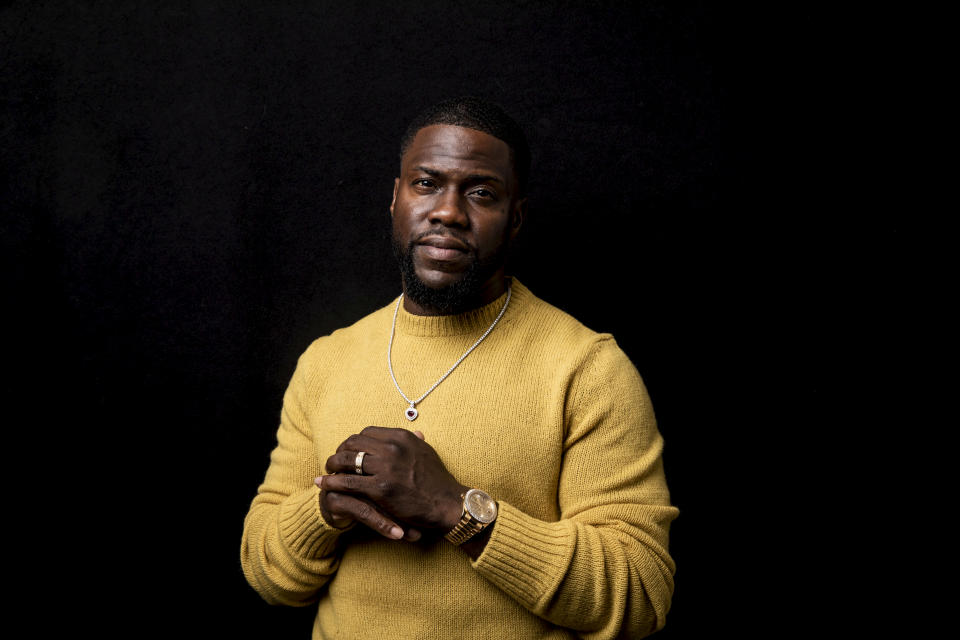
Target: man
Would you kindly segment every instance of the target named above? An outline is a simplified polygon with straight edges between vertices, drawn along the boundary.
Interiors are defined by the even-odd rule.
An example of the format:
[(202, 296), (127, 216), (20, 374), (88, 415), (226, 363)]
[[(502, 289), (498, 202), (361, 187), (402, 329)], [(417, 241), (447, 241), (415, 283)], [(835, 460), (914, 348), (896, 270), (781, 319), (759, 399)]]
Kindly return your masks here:
[(314, 638), (590, 638), (641, 637), (663, 626), (673, 590), (674, 564), (667, 551), (668, 526), (678, 512), (670, 504), (661, 461), (662, 444), (648, 397), (636, 370), (611, 337), (591, 331), (505, 275), (506, 251), (523, 223), (529, 154), (522, 132), (502, 110), (476, 98), (443, 102), (415, 119), (403, 141), (400, 177), (395, 180), (391, 211), (394, 247), (401, 266), (403, 295), (393, 304), (314, 342), (301, 357), (284, 399), (276, 450), (245, 522), (241, 558), (247, 580), (268, 602), (300, 606), (319, 601)]

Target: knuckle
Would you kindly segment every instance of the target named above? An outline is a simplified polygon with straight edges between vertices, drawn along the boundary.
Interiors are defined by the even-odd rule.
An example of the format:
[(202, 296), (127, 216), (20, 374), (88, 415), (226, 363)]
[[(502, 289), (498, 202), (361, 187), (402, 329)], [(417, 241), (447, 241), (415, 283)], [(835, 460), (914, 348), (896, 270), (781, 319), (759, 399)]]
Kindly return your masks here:
[(356, 510), (356, 514), (361, 520), (368, 521), (372, 519), (375, 513), (371, 506), (369, 504), (361, 502), (358, 506)]
[(388, 454), (395, 457), (399, 455), (402, 451), (402, 448), (397, 443), (390, 441), (392, 442), (388, 442), (383, 446)]
[(392, 484), (388, 481), (384, 479), (378, 479), (375, 483), (375, 490), (379, 496), (389, 496), (392, 492)]

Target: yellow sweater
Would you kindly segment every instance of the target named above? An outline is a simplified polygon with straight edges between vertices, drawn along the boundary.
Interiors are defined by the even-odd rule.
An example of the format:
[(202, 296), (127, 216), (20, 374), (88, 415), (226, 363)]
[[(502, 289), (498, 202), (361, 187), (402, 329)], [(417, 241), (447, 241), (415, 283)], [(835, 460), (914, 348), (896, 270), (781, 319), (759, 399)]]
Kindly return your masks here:
[[(276, 450), (245, 521), (240, 559), (248, 581), (268, 602), (299, 606), (319, 601), (313, 638), (637, 638), (663, 626), (672, 595), (675, 566), (667, 551), (669, 524), (678, 513), (671, 505), (662, 467), (662, 443), (648, 396), (638, 373), (610, 335), (595, 333), (540, 299), (514, 279), (511, 303), (497, 328), (418, 407), (420, 415), (412, 424), (403, 415), (408, 405), (397, 392), (387, 370), (386, 355), (394, 304), (384, 307), (350, 326), (314, 341), (300, 359), (284, 399)], [(343, 532), (328, 526), (321, 514), (313, 479), (345, 438), (371, 425), (421, 430), (454, 476), (463, 484), (485, 490), (499, 502), (499, 515), (484, 552), (475, 562), (441, 537), (427, 536), (415, 543), (387, 540), (359, 525)], [(422, 317), (399, 310), (393, 350), (394, 371), (401, 387), (410, 398), (424, 393), (488, 327), (503, 306), (503, 297), (484, 307), (458, 316)]]

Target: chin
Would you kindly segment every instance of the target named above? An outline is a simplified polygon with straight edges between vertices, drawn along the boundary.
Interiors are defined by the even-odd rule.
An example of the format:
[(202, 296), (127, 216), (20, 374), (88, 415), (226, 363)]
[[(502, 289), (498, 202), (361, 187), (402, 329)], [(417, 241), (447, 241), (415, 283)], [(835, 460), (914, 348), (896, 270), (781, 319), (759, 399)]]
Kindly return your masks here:
[(478, 282), (471, 272), (465, 274), (429, 273), (423, 277), (418, 273), (414, 272), (412, 277), (405, 280), (405, 288), (407, 296), (413, 301), (424, 307), (432, 309), (443, 314), (453, 314), (468, 310), (474, 307), (482, 289), (482, 282)]
[(429, 268), (416, 258), (413, 243), (404, 248), (394, 241), (394, 252), (398, 260), (407, 297), (419, 305), (443, 314), (452, 314), (468, 310), (475, 307), (486, 282), (503, 263), (493, 260), (488, 264), (482, 264), (474, 258), (457, 270), (454, 264), (451, 271)]
[(443, 290), (455, 286), (465, 279), (465, 274), (461, 272), (456, 273), (430, 270), (425, 271), (417, 270), (415, 275), (421, 286), (434, 290)]

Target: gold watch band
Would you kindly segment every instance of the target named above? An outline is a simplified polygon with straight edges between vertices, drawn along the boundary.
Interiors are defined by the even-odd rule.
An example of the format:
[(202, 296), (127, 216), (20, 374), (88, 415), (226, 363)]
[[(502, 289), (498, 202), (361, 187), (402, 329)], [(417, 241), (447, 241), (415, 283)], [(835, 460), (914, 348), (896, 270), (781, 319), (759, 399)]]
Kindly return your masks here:
[(465, 509), (460, 520), (455, 527), (445, 534), (445, 538), (455, 546), (459, 546), (481, 531), (486, 525), (475, 520)]

